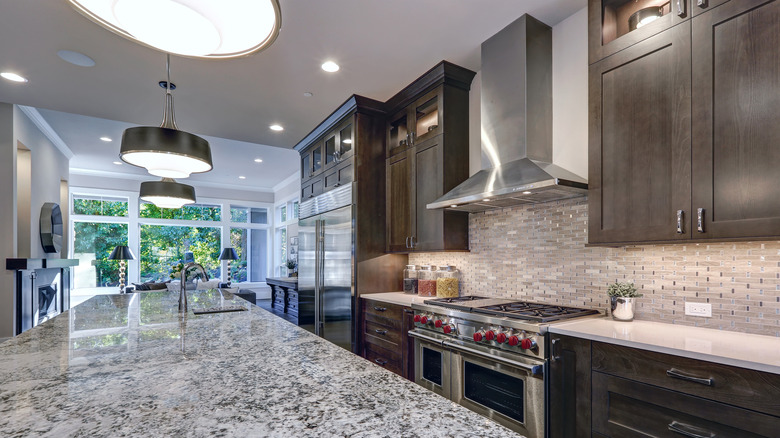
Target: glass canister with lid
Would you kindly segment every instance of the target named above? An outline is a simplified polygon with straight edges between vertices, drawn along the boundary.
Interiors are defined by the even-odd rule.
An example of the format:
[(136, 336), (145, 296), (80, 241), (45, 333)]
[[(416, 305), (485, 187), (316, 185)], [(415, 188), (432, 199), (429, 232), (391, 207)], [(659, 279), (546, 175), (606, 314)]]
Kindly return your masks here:
[(411, 294), (418, 294), (418, 270), (416, 269), (416, 265), (406, 265), (403, 274), (403, 289), (404, 293)]
[(436, 297), (436, 283), (437, 285), (435, 266), (423, 265), (418, 273), (418, 295), (424, 297)]
[(436, 296), (440, 298), (444, 298), (459, 297), (459, 286), (460, 272), (453, 266), (445, 265), (438, 268), (436, 279)]

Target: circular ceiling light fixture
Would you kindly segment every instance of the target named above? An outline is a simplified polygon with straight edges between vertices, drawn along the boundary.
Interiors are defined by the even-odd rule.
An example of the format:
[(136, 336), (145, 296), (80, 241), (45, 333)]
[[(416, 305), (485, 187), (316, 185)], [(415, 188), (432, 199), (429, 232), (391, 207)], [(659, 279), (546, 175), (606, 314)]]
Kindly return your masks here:
[(258, 163), (262, 163), (264, 161), (260, 158), (256, 158), (255, 160), (254, 158), (254, 162)]
[(340, 69), (339, 65), (332, 61), (327, 61), (321, 65), (321, 67), (324, 71), (329, 72), (336, 72)]
[(194, 0), (69, 0), (72, 6), (83, 15), (100, 25), (128, 39), (162, 51), (188, 57), (209, 58), (229, 58), (250, 55), (270, 46), (278, 37), (281, 26), (281, 14), (278, 0), (224, 0), (216, 1)]
[(150, 181), (142, 182), (140, 188), (140, 198), (145, 201), (150, 202), (161, 208), (177, 209), (187, 204), (192, 204), (196, 202), (196, 197), (194, 187), (184, 184), (179, 183), (169, 178), (164, 178), (160, 181)]
[(106, 136), (103, 136), (99, 138), (99, 139), (104, 142), (112, 142), (112, 140), (111, 138)]
[(28, 82), (28, 79), (15, 73), (9, 72), (2, 72), (1, 74), (0, 72), (0, 77), (13, 82), (24, 83)]
[(129, 164), (146, 168), (150, 174), (165, 178), (186, 178), (192, 173), (209, 172), (213, 167), (210, 146), (206, 140), (196, 135), (179, 130), (176, 124), (171, 90), (170, 73), (170, 54), (166, 62), (168, 77), (166, 84), (166, 102), (163, 119), (160, 127), (153, 127), (147, 126), (128, 128), (123, 132), (120, 150), (120, 159)]
[(279, 131), (283, 131), (284, 129), (281, 125), (275, 124), (269, 126), (269, 129), (279, 132)]
[(663, 6), (654, 6), (641, 9), (637, 11), (629, 17), (629, 32), (640, 28), (654, 21), (663, 15)]

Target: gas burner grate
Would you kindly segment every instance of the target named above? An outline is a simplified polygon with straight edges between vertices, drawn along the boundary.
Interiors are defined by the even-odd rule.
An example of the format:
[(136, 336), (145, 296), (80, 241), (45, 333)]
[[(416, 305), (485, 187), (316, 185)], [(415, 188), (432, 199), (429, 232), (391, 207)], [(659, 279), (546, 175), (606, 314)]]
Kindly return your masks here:
[(506, 304), (486, 306), (472, 309), (474, 312), (484, 314), (531, 321), (539, 323), (544, 323), (591, 315), (599, 314), (598, 310), (569, 307), (527, 302), (514, 302)]
[(471, 301), (489, 299), (488, 297), (474, 296), (463, 296), (459, 297), (437, 298), (423, 301), (426, 304), (452, 304)]

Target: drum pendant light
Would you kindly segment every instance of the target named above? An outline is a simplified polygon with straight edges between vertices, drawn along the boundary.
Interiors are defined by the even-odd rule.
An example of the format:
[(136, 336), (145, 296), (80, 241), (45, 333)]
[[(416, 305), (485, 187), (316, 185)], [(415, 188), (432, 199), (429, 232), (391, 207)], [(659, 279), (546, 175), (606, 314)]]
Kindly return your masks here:
[(192, 173), (199, 173), (211, 171), (213, 167), (210, 147), (208, 141), (198, 136), (179, 130), (176, 124), (171, 90), (176, 88), (170, 82), (170, 54), (168, 54), (166, 65), (168, 79), (165, 84), (166, 90), (166, 99), (163, 120), (160, 127), (153, 127), (147, 126), (128, 128), (123, 133), (120, 150), (120, 158), (125, 162), (132, 165), (146, 168), (150, 174), (165, 178), (187, 178)]
[(186, 204), (192, 204), (196, 202), (195, 190), (192, 186), (179, 183), (169, 178), (164, 178), (160, 181), (149, 181), (141, 183), (139, 197), (143, 200), (152, 203), (158, 207), (163, 208), (177, 209)]

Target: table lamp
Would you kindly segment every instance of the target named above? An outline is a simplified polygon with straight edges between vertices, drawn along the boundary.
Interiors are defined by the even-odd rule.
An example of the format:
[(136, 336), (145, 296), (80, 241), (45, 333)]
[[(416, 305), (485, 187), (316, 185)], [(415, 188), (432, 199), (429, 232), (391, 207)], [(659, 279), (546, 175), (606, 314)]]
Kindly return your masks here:
[(125, 260), (135, 260), (135, 257), (131, 250), (128, 246), (120, 245), (115, 247), (109, 257), (110, 260), (120, 260), (120, 270), (119, 287), (120, 293), (124, 293), (125, 287)]
[(227, 284), (230, 285), (231, 279), (231, 260), (239, 260), (234, 248), (230, 247), (228, 248), (224, 248), (218, 260), (227, 260)]

